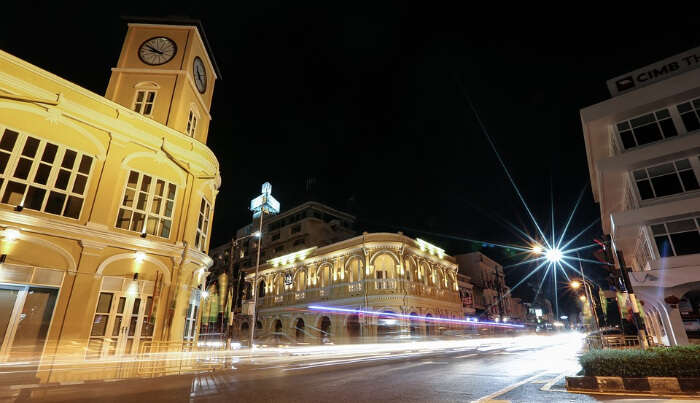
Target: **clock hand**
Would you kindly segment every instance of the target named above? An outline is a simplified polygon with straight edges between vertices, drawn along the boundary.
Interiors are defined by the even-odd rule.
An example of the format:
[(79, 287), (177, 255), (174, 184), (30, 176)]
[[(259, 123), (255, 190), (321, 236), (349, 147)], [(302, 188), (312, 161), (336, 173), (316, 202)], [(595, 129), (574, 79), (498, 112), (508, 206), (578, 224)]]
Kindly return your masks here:
[(151, 51), (162, 55), (163, 53), (163, 52), (158, 50), (154, 48), (149, 45), (146, 46), (151, 50)]

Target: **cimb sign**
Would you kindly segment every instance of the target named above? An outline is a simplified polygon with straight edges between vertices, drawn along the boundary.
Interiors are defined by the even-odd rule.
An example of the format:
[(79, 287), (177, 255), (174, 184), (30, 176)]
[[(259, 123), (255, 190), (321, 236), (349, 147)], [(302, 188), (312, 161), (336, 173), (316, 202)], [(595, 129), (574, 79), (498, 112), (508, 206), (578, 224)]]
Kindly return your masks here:
[(700, 47), (698, 47), (687, 51), (634, 71), (630, 73), (619, 76), (607, 81), (607, 85), (609, 89), (611, 96), (616, 96), (671, 77), (690, 70), (700, 67)]

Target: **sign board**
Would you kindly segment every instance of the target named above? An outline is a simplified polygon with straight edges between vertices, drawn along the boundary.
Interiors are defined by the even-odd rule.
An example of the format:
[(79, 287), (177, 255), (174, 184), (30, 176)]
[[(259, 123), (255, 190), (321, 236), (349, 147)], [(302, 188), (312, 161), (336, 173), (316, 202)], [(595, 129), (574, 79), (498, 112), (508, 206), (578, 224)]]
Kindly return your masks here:
[(271, 185), (269, 182), (265, 182), (262, 186), (262, 194), (251, 200), (250, 209), (253, 213), (253, 217), (255, 218), (259, 216), (263, 211), (268, 214), (275, 214), (279, 213), (280, 209), (280, 204), (271, 194)]
[(292, 277), (291, 273), (286, 273), (284, 278), (284, 282), (286, 286), (292, 285), (293, 280)]
[(607, 84), (610, 94), (614, 97), (651, 84), (700, 67), (700, 46), (682, 53), (652, 64), (629, 73), (619, 76), (607, 81)]

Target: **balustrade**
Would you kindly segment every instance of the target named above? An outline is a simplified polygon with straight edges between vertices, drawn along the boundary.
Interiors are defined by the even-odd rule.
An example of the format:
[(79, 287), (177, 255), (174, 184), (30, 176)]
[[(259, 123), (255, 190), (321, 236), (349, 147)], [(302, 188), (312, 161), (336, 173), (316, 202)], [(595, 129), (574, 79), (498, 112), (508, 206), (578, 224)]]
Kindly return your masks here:
[(310, 302), (323, 299), (340, 298), (361, 294), (365, 292), (365, 286), (368, 294), (404, 291), (410, 296), (434, 298), (444, 300), (458, 299), (458, 293), (449, 289), (442, 288), (426, 285), (422, 283), (403, 279), (366, 279), (361, 281), (336, 283), (330, 286), (319, 288), (310, 288), (300, 291), (289, 291), (280, 295), (269, 295), (262, 298), (258, 298), (258, 306), (271, 306), (297, 303), (300, 301), (308, 301)]
[(352, 293), (355, 292), (360, 292), (362, 289), (362, 282), (360, 281), (356, 282), (354, 282), (349, 284), (348, 287), (348, 292)]

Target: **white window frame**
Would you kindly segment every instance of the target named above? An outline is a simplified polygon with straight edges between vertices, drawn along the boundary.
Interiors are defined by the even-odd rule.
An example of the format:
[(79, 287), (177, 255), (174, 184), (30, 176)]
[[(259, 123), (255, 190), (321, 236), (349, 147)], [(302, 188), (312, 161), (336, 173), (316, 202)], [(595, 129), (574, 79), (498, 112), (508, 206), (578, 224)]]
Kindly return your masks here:
[[(153, 114), (154, 109), (158, 91), (154, 89), (141, 89), (137, 88), (135, 93), (134, 100), (132, 106), (132, 110), (144, 116), (151, 117)], [(138, 99), (140, 93), (143, 93), (143, 101), (139, 102)], [(148, 96), (153, 93), (153, 99), (150, 101), (148, 101)], [(145, 113), (146, 108), (149, 104), (151, 108), (149, 112)]]
[[(653, 242), (654, 249), (657, 257), (662, 258), (656, 242), (656, 235), (664, 235), (668, 237), (672, 250), (672, 254), (665, 257), (688, 256), (686, 255), (681, 255), (677, 254), (675, 246), (671, 237), (672, 234), (687, 232), (692, 232), (690, 231), (674, 231), (672, 232), (668, 230), (668, 225), (666, 224), (682, 221), (686, 221), (693, 220), (695, 224), (697, 230), (700, 231), (700, 216), (687, 217), (687, 218), (671, 220), (658, 223), (650, 224), (649, 229)], [(665, 234), (660, 234), (654, 233), (653, 227), (659, 225), (663, 225), (665, 230)]]
[[(669, 106), (640, 114), (614, 123), (613, 125), (613, 129), (620, 148), (621, 152), (626, 152), (632, 150), (636, 150), (642, 147), (654, 144), (683, 135), (686, 132), (679, 130), (678, 118), (677, 114), (677, 108)], [(659, 127), (661, 131), (663, 138), (653, 142), (640, 145), (638, 144), (633, 147), (627, 148), (624, 145), (621, 135), (621, 131), (625, 132), (629, 130), (633, 130), (631, 121), (650, 114), (654, 115), (655, 122), (658, 126), (660, 120), (670, 119), (673, 124), (676, 131), (676, 136), (666, 136), (663, 130)], [(658, 118), (657, 114), (665, 110), (669, 113), (669, 118)], [(620, 130), (618, 125), (625, 123), (631, 128), (629, 129)], [(633, 135), (636, 144), (637, 142), (637, 138), (633, 132)]]
[[(643, 205), (647, 205), (656, 201), (676, 197), (680, 195), (693, 194), (700, 191), (700, 189), (687, 190), (680, 176), (680, 172), (691, 171), (694, 173), (697, 182), (700, 184), (700, 155), (698, 156), (690, 156), (686, 158), (676, 159), (632, 170), (630, 173), (630, 183), (631, 183), (638, 201)], [(673, 168), (673, 170), (676, 175), (683, 191), (678, 193), (662, 196), (656, 196), (646, 199), (642, 199), (637, 183), (643, 181), (648, 180), (652, 188), (652, 192), (656, 195), (653, 183), (651, 179), (662, 175), (651, 176), (647, 170), (670, 164)], [(678, 169), (676, 163), (682, 161), (688, 161), (690, 168)], [(636, 179), (635, 172), (643, 171), (646, 176), (640, 179)]]
[(199, 120), (199, 114), (195, 113), (194, 109), (190, 109), (186, 128), (186, 134), (189, 136), (194, 138), (196, 134), (197, 125)]
[[(173, 183), (149, 173), (145, 173), (131, 168), (127, 173), (123, 187), (123, 191), (117, 211), (115, 222), (115, 228), (142, 234), (148, 234), (162, 238), (169, 239), (172, 234), (174, 217), (177, 206), (177, 185)], [(121, 210), (127, 210), (131, 212), (128, 228), (119, 227), (120, 215)], [(142, 229), (133, 228), (133, 218), (136, 213), (143, 214), (144, 218)], [(148, 233), (148, 223), (150, 219), (158, 219), (156, 234)], [(144, 210), (137, 209), (138, 198), (140, 193), (147, 193)], [(134, 197), (130, 206), (125, 206), (125, 198), (128, 190), (134, 190)], [(152, 213), (153, 202), (156, 197), (160, 197), (162, 201), (158, 213)], [(147, 192), (141, 190), (144, 176), (148, 176), (152, 179)], [(129, 179), (132, 172), (138, 174), (138, 176), (135, 188), (129, 187)], [(163, 221), (170, 221), (170, 228), (167, 237), (161, 235), (163, 226)], [(155, 191), (158, 181), (164, 182), (163, 195), (156, 196)], [(172, 202), (171, 215), (169, 216), (164, 215), (168, 202)], [(170, 185), (174, 186), (174, 193), (172, 199), (169, 196)]]
[(195, 238), (195, 244), (196, 248), (203, 252), (207, 251), (206, 250), (208, 235), (211, 219), (211, 205), (208, 200), (204, 197), (202, 197), (200, 205), (200, 209), (198, 215), (198, 223)]
[(188, 305), (188, 309), (187, 314), (185, 318), (185, 330), (183, 334), (183, 340), (188, 341), (194, 341), (197, 332), (198, 326), (198, 321), (197, 321), (201, 303), (201, 291), (196, 288), (192, 290), (190, 301)]
[[(0, 154), (9, 155), (4, 171), (0, 173), (0, 202), (5, 199), (5, 193), (10, 182), (25, 186), (18, 203), (13, 203), (8, 200), (1, 204), (8, 204), (74, 220), (79, 220), (85, 203), (90, 185), (90, 180), (97, 158), (93, 155), (87, 154), (54, 141), (50, 141), (41, 137), (27, 134), (22, 131), (0, 126), (0, 139), (4, 138), (8, 131), (18, 133), (11, 151), (0, 149)], [(44, 191), (43, 199), (38, 209), (25, 206), (28, 194), (31, 188)], [(50, 198), (54, 195), (64, 196), (59, 213), (46, 211)], [(25, 179), (13, 176), (21, 161), (29, 161), (29, 171)], [(23, 155), (23, 149), (30, 138), (38, 141), (37, 149), (32, 157)], [(67, 216), (69, 201), (81, 200), (81, 205), (75, 217)], [(51, 162), (43, 161), (43, 155), (48, 143), (56, 147), (56, 152)], [(40, 168), (48, 166), (49, 171), (45, 184), (36, 181), (37, 172)], [(64, 158), (68, 152), (76, 153), (71, 166), (63, 166)], [(65, 189), (56, 187), (56, 182), (64, 175), (68, 176)], [(82, 192), (75, 191), (77, 177), (85, 178)], [(85, 170), (81, 170), (82, 161), (89, 158), (89, 167)]]
[[(694, 112), (697, 118), (700, 120), (700, 98), (690, 99), (679, 103), (674, 106), (673, 110), (678, 114), (679, 120), (684, 130), (684, 133), (691, 133), (699, 130), (689, 131), (685, 125), (685, 123), (682, 118), (682, 114), (683, 115)], [(691, 112), (680, 112), (678, 108), (681, 104), (689, 103), (691, 108)]]

